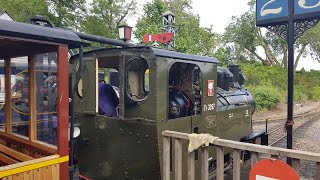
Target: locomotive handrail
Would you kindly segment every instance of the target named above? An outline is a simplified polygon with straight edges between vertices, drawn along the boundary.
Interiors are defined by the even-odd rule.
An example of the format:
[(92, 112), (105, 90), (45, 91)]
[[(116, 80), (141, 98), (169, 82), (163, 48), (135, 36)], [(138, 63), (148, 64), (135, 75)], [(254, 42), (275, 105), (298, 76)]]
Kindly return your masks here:
[[(273, 147), (260, 145), (241, 142), (228, 140), (224, 139), (217, 139), (210, 145), (216, 147), (217, 151), (217, 180), (224, 180), (224, 157), (223, 148), (233, 148), (233, 180), (240, 180), (241, 152), (243, 150), (251, 152), (251, 167), (259, 160), (259, 154), (267, 154), (272, 156), (270, 157), (278, 160), (279, 156), (293, 158), (293, 162), (292, 166), (299, 175), (300, 173), (300, 160), (307, 160), (311, 161), (316, 162), (316, 180), (320, 180), (320, 153), (316, 153), (297, 150), (286, 149), (277, 147)], [(174, 138), (175, 160), (175, 180), (182, 179), (181, 162), (182, 164), (182, 140), (189, 140), (189, 134), (185, 133), (178, 132), (172, 131), (162, 131), (163, 139), (163, 180), (170, 180), (170, 138)], [(208, 180), (209, 175), (208, 172), (208, 147), (200, 147), (201, 165), (201, 172), (202, 180)], [(194, 180), (194, 152), (188, 152), (188, 180)]]

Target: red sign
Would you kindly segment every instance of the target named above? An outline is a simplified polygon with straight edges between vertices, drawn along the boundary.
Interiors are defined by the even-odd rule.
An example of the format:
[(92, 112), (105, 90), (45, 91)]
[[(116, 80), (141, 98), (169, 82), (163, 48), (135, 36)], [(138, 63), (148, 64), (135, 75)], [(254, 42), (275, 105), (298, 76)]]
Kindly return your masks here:
[(300, 179), (298, 175), (295, 171), (295, 170), (285, 163), (279, 160), (265, 159), (267, 160), (262, 160), (256, 163), (252, 168), (250, 172), (249, 179), (250, 180), (298, 180)]
[(169, 42), (173, 39), (173, 33), (163, 33), (161, 34), (153, 34), (155, 35), (146, 34), (144, 37), (144, 42), (147, 43), (151, 41), (151, 42), (155, 41), (159, 42), (163, 44)]
[(214, 80), (208, 80), (207, 83), (207, 96), (209, 97), (214, 96)]

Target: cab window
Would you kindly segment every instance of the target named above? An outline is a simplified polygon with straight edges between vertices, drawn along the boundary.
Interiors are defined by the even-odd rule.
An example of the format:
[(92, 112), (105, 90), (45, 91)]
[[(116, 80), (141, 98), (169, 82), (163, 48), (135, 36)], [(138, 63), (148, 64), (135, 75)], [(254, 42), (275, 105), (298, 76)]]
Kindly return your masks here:
[(149, 75), (148, 71), (147, 71), (149, 67), (147, 62), (145, 59), (141, 58), (130, 58), (132, 59), (128, 60), (126, 71), (126, 80), (127, 78), (126, 87), (126, 94), (130, 102), (139, 102), (143, 101), (147, 98), (149, 91)]
[(98, 81), (97, 89), (98, 105), (98, 114), (100, 115), (104, 115), (110, 117), (117, 117), (119, 113), (119, 102), (120, 98), (119, 93), (120, 93), (119, 86), (119, 71), (118, 73), (119, 65), (119, 57), (117, 56), (113, 56), (109, 57), (101, 57), (97, 59), (98, 63), (97, 77)]
[(168, 116), (169, 119), (173, 119), (201, 114), (201, 99), (202, 95), (201, 90), (201, 73), (200, 69), (197, 65), (188, 63), (176, 62), (171, 67), (169, 73), (169, 80), (168, 89), (169, 93)]

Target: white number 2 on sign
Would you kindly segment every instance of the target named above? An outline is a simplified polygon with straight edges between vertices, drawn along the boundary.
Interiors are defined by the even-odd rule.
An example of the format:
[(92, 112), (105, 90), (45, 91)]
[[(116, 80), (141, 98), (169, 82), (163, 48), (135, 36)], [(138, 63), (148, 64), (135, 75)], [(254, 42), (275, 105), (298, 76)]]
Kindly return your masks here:
[(298, 3), (300, 7), (306, 9), (310, 9), (320, 7), (320, 0), (316, 5), (310, 6), (306, 6), (305, 3), (306, 5), (306, 0), (299, 0)]
[(281, 13), (282, 9), (282, 7), (271, 9), (266, 9), (268, 5), (276, 1), (277, 0), (268, 0), (270, 1), (266, 3), (261, 9), (260, 15), (263, 16), (265, 16), (271, 14), (277, 14)]

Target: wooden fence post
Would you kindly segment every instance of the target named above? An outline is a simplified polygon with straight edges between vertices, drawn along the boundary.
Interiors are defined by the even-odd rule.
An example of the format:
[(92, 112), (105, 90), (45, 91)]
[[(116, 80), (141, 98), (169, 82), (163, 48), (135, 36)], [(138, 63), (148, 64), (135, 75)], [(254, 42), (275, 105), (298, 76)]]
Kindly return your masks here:
[(188, 154), (188, 180), (194, 180), (195, 178), (195, 172), (194, 163), (195, 153), (194, 151), (189, 153)]
[(168, 137), (164, 136), (163, 139), (163, 180), (170, 180), (170, 137)]
[(201, 153), (200, 152), (201, 158), (201, 179), (204, 180), (208, 180), (209, 176), (208, 170), (209, 172), (209, 166), (208, 168), (209, 164), (208, 162), (209, 154), (209, 150), (208, 148), (210, 147), (202, 147), (200, 151)]
[(233, 151), (233, 180), (240, 180), (240, 175), (241, 161), (240, 163), (241, 159), (241, 150), (235, 149)]
[(320, 180), (320, 162), (317, 162), (316, 165), (316, 180)]
[(175, 180), (182, 180), (182, 140), (181, 140), (177, 138), (176, 137), (174, 141), (175, 145)]
[(300, 177), (300, 160), (298, 159), (292, 159), (292, 167), (296, 172)]
[(224, 155), (223, 148), (221, 146), (217, 146), (217, 161), (216, 159), (217, 167), (217, 180), (223, 180), (224, 178)]

